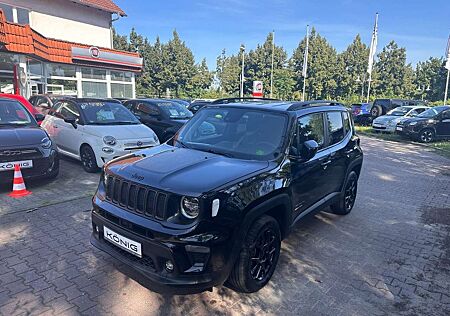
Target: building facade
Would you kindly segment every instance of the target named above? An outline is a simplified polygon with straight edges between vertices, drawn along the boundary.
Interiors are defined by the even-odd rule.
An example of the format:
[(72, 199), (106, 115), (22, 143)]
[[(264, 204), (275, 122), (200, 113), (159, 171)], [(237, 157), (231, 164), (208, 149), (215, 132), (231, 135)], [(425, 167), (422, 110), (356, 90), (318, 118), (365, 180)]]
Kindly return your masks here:
[(88, 97), (135, 98), (135, 74), (142, 70), (143, 59), (137, 54), (113, 49), (112, 34), (112, 24), (114, 20), (125, 16), (125, 13), (110, 0), (0, 0), (0, 88), (2, 93), (18, 93), (28, 97), (34, 94), (50, 93)]

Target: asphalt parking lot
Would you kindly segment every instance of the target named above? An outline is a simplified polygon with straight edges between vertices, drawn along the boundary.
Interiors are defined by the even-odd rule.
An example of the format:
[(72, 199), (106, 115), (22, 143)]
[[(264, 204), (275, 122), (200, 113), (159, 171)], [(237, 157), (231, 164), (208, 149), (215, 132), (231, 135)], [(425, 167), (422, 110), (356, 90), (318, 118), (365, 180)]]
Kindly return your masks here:
[(279, 264), (271, 282), (257, 294), (243, 295), (221, 287), (209, 292), (188, 296), (170, 296), (153, 293), (120, 271), (122, 266), (90, 245), (90, 197), (94, 191), (99, 175), (86, 174), (77, 162), (63, 159), (61, 173), (57, 181), (28, 185), (34, 195), (15, 201), (5, 195), (10, 187), (0, 188), (0, 315), (42, 314), (108, 314), (125, 315), (184, 314), (195, 315), (218, 314), (339, 315), (450, 315), (450, 161), (420, 146), (389, 142), (363, 137), (362, 141), (365, 157), (355, 208), (350, 215), (342, 217), (323, 212), (305, 219), (284, 242)]

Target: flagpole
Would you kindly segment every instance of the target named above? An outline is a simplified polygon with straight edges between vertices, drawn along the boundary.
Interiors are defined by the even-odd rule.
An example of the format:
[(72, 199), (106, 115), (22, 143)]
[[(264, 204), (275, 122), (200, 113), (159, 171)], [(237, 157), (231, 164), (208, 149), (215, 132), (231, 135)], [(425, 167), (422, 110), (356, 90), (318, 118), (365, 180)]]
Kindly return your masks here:
[(369, 103), (370, 97), (370, 93), (372, 77), (372, 72), (373, 68), (374, 58), (376, 51), (377, 42), (378, 22), (378, 13), (376, 13), (374, 29), (373, 31), (370, 50), (369, 52), (369, 56), (368, 67), (367, 71), (369, 74), (368, 82), (367, 101), (365, 102)]
[(447, 103), (448, 96), (448, 92), (450, 77), (450, 66), (448, 70), (447, 69), (447, 74), (446, 85), (444, 99), (444, 107)]
[(271, 69), (271, 77), (270, 82), (271, 80), (270, 87), (270, 98), (273, 98), (273, 81), (274, 63), (274, 59), (275, 41), (275, 33), (273, 29), (272, 36), (272, 52)]
[(303, 84), (302, 101), (305, 101), (305, 94), (306, 84), (307, 70), (308, 60), (309, 42), (309, 25), (307, 25), (306, 28), (306, 44), (304, 56), (303, 69), (302, 73), (303, 77)]
[(448, 104), (447, 103), (448, 95), (449, 84), (450, 78), (450, 36), (449, 36), (446, 53), (447, 57), (445, 67), (447, 70), (447, 76), (445, 89), (444, 100), (444, 105)]

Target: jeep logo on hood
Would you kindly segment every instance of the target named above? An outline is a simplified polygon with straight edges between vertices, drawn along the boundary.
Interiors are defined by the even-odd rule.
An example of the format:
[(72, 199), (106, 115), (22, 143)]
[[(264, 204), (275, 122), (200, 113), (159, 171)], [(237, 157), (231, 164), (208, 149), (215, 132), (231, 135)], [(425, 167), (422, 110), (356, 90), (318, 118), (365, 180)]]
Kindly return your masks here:
[(133, 175), (132, 173), (132, 178), (136, 180), (140, 181), (144, 180), (144, 176), (142, 176), (136, 173), (134, 173)]

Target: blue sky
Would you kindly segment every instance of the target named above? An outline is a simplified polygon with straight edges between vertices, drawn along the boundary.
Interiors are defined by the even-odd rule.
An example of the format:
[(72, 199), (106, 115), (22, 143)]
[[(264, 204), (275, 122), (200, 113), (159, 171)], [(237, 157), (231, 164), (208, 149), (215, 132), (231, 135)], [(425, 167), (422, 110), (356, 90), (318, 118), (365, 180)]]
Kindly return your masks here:
[(188, 1), (174, 0), (114, 0), (129, 15), (114, 24), (119, 33), (128, 34), (132, 27), (153, 42), (158, 34), (163, 42), (171, 38), (173, 29), (177, 30), (181, 37), (193, 51), (198, 62), (205, 56), (210, 68), (215, 68), (215, 60), (224, 47), (229, 53), (237, 52), (241, 42), (251, 49), (264, 41), (268, 33), (275, 29), (275, 40), (278, 45), (282, 45), (290, 55), (304, 36), (306, 24), (310, 24), (339, 51), (344, 51), (358, 32), (365, 43), (369, 44), (374, 21), (375, 12), (379, 12), (379, 26), (378, 51), (391, 40), (395, 40), (401, 47), (406, 47), (408, 61), (414, 64), (431, 56), (443, 56), (450, 31), (450, 0), (378, 0), (308, 0), (262, 0), (258, 1), (238, 0), (192, 0)]

